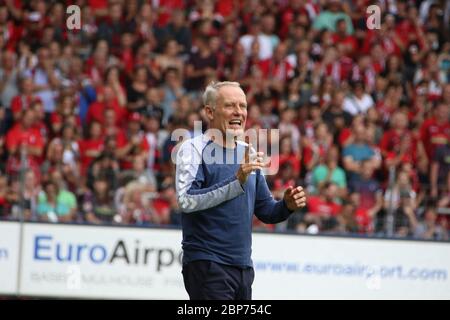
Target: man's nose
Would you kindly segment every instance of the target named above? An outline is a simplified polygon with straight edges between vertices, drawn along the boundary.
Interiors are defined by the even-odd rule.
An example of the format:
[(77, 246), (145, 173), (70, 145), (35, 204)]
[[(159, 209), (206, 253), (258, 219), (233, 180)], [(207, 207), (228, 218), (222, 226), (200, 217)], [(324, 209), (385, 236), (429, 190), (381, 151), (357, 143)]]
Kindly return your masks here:
[(234, 105), (236, 106), (233, 109), (233, 115), (238, 116), (239, 116), (243, 115), (244, 111), (243, 108), (238, 105)]

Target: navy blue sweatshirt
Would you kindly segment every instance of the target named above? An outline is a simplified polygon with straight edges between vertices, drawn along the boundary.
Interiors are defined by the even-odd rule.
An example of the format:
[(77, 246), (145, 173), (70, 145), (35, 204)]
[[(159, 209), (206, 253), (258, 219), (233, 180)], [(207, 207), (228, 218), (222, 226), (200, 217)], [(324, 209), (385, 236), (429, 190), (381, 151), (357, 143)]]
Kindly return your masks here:
[(260, 170), (256, 170), (249, 175), (245, 184), (241, 186), (236, 174), (244, 155), (246, 144), (242, 142), (237, 142), (236, 148), (225, 148), (213, 142), (206, 135), (200, 135), (182, 143), (177, 153), (176, 178), (177, 199), (182, 212), (182, 219), (183, 239), (182, 243), (184, 264), (196, 260), (210, 260), (224, 264), (243, 267), (252, 266), (251, 254), (252, 236), (252, 220), (253, 214), (264, 223), (277, 223), (287, 219), (290, 213), (284, 201), (275, 201)]

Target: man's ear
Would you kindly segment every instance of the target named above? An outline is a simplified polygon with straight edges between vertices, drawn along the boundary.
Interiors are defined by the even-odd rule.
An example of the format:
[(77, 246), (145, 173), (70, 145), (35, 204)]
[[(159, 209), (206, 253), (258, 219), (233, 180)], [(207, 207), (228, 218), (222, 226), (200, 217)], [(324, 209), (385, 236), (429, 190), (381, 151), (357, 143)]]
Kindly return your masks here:
[(212, 121), (214, 118), (214, 112), (212, 107), (208, 105), (205, 105), (205, 113), (209, 121)]

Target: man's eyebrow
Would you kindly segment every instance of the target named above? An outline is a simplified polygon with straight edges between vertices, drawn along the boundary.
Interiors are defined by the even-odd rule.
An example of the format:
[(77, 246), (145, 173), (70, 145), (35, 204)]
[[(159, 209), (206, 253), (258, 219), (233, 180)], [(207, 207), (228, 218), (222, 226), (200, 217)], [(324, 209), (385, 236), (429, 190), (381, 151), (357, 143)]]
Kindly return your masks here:
[(247, 102), (241, 101), (225, 100), (224, 99), (224, 104), (232, 104), (236, 103), (240, 105), (247, 105)]

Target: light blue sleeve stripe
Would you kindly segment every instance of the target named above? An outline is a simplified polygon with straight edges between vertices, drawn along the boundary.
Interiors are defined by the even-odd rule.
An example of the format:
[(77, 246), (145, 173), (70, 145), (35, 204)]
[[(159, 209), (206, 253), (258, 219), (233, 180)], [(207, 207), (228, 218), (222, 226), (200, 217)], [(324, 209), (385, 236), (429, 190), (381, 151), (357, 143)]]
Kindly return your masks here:
[(232, 199), (244, 193), (244, 190), (235, 176), (233, 176), (221, 182), (207, 188), (192, 188), (193, 184), (198, 176), (197, 174), (202, 162), (202, 152), (205, 145), (201, 137), (197, 137), (184, 142), (181, 146), (177, 154), (176, 177), (176, 187), (178, 203), (182, 211), (187, 213), (199, 211), (215, 207), (224, 202)]

